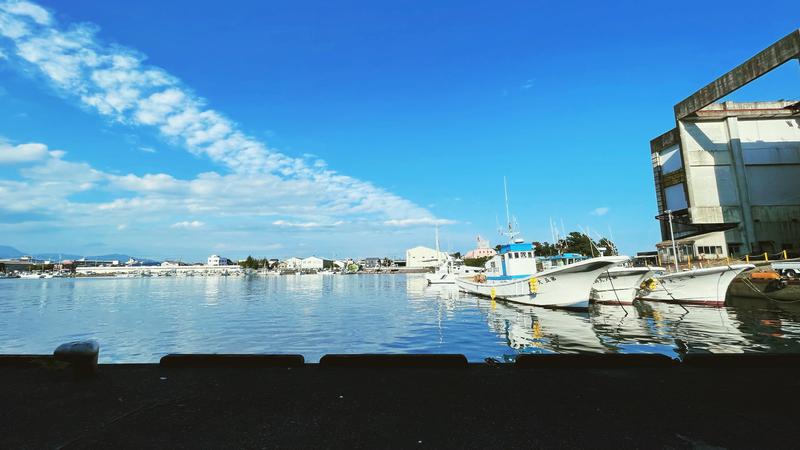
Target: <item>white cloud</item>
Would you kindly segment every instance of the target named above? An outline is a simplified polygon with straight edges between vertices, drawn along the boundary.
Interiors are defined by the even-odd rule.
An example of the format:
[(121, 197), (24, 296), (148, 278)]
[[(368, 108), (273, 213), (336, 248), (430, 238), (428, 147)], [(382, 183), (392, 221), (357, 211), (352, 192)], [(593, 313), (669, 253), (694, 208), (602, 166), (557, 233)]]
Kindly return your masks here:
[(600, 207), (596, 208), (589, 213), (592, 215), (599, 216), (603, 216), (607, 214), (610, 210), (610, 208), (608, 207)]
[(128, 225), (126, 224), (120, 224), (115, 228), (119, 231), (122, 231), (126, 229), (127, 229)]
[(43, 8), (35, 4), (24, 1), (13, 1), (13, 0), (6, 3), (3, 7), (13, 14), (22, 16), (26, 16), (32, 19), (37, 23), (41, 25), (48, 25), (51, 21), (51, 17), (49, 12)]
[(435, 225), (451, 225), (457, 223), (456, 221), (445, 219), (438, 219), (430, 217), (424, 217), (420, 218), (395, 219), (384, 221), (383, 224), (387, 226), (396, 227), (428, 226)]
[[(360, 220), (383, 221), (392, 226), (428, 225), (438, 220), (427, 209), (365, 181), (342, 175), (330, 169), (325, 161), (307, 155), (297, 158), (283, 154), (241, 131), (240, 127), (223, 114), (207, 106), (208, 102), (195, 94), (176, 77), (157, 67), (145, 64), (145, 56), (131, 49), (106, 43), (98, 37), (98, 27), (91, 24), (75, 24), (60, 26), (45, 9), (29, 2), (0, 2), (0, 47), (20, 70), (38, 72), (64, 97), (74, 99), (113, 121), (137, 127), (152, 127), (164, 138), (194, 154), (204, 156), (223, 166), (227, 174), (200, 174), (196, 180), (176, 181), (160, 175), (130, 176), (111, 180), (118, 188), (160, 193), (161, 197), (144, 200), (121, 199), (119, 204), (152, 206), (168, 202), (163, 196), (165, 187), (207, 194), (209, 189), (236, 190), (238, 195), (254, 198), (250, 208), (260, 210), (262, 214), (326, 215), (314, 222), (333, 223), (339, 220)], [(220, 205), (185, 200), (183, 205), (200, 210), (223, 211)], [(247, 185), (251, 180), (256, 182), (246, 189), (221, 182)]]
[(205, 224), (200, 221), (195, 220), (193, 221), (183, 221), (172, 224), (170, 228), (185, 229), (195, 229), (203, 227)]
[(144, 147), (139, 147), (139, 151), (140, 150), (147, 153), (158, 153), (156, 152), (158, 151), (151, 147), (143, 146)]
[(47, 145), (36, 143), (21, 144), (14, 146), (0, 142), (0, 164), (13, 164), (40, 161), (51, 156), (47, 149)]
[(528, 90), (534, 86), (534, 81), (533, 79), (529, 79), (527, 80), (519, 87), (523, 90)]
[(328, 228), (337, 227), (342, 225), (347, 222), (342, 221), (338, 221), (331, 223), (305, 222), (293, 222), (282, 220), (277, 220), (272, 222), (272, 225), (283, 228), (308, 229)]

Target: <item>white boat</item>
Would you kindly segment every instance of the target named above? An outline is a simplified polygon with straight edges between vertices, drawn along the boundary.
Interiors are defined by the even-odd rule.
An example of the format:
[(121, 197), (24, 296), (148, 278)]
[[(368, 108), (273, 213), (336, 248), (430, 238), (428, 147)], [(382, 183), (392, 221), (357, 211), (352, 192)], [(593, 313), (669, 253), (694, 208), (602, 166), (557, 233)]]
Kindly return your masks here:
[[(619, 264), (629, 260), (629, 257), (619, 256), (597, 257), (543, 271), (537, 273), (532, 244), (514, 243), (501, 246), (500, 254), (492, 258), (487, 264), (487, 275), (468, 278), (458, 278), (456, 282), (460, 289), (466, 292), (483, 296), (527, 305), (562, 308), (583, 309), (588, 308), (592, 286), (600, 274)], [(522, 271), (514, 270), (525, 266)]]
[(19, 278), (24, 279), (40, 279), (44, 278), (44, 275), (37, 273), (31, 273), (27, 272), (25, 273), (21, 273), (19, 274)]
[(590, 297), (593, 302), (601, 304), (628, 305), (632, 304), (636, 297), (641, 286), (644, 281), (657, 275), (666, 272), (666, 269), (659, 267), (612, 267), (602, 274), (596, 279), (592, 288)]
[(424, 275), (429, 285), (440, 284), (455, 284), (457, 278), (474, 276), (482, 273), (485, 269), (463, 265), (458, 265), (452, 260), (444, 263), (433, 273)]
[(720, 306), (724, 304), (728, 288), (732, 281), (743, 271), (755, 268), (753, 264), (738, 264), (696, 269), (664, 274), (645, 281), (646, 287), (639, 292), (638, 298), (642, 300), (656, 301), (674, 303), (703, 304)]

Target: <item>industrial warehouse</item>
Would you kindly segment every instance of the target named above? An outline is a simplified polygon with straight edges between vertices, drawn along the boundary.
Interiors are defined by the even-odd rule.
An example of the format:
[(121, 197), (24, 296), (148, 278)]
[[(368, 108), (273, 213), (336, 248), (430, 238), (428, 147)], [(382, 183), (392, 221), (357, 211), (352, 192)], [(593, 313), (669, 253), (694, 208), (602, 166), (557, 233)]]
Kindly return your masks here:
[(800, 247), (800, 101), (765, 101), (741, 103), (731, 102), (713, 103), (783, 64), (797, 64), (800, 53), (800, 30), (796, 30), (674, 106), (676, 127), (653, 139), (650, 143), (662, 240), (657, 246), (662, 261), (672, 261), (672, 245), (667, 211), (672, 215), (673, 229), (679, 260), (740, 258), (746, 255), (796, 255)]

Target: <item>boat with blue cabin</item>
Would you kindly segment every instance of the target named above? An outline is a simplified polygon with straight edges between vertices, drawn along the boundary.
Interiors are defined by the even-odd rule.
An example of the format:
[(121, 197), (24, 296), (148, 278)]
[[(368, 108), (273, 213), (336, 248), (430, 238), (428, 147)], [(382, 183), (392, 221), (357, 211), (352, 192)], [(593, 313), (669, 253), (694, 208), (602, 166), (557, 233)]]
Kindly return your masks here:
[(471, 277), (463, 277), (456, 280), (457, 285), (462, 291), (486, 297), (528, 305), (559, 308), (588, 309), (592, 287), (597, 278), (612, 267), (629, 260), (626, 256), (613, 256), (578, 259), (574, 262), (556, 265), (549, 269), (538, 271), (533, 244), (517, 239), (510, 243), (500, 246), (499, 253), (486, 263), (486, 273)]
[(624, 256), (605, 256), (580, 260), (561, 258), (554, 267), (538, 272), (534, 245), (518, 238), (519, 234), (509, 212), (507, 187), (504, 178), (507, 230), (500, 232), (509, 238), (509, 243), (499, 247), (498, 253), (485, 263), (486, 272), (472, 277), (460, 277), (455, 281), (459, 289), (468, 293), (527, 305), (562, 308), (588, 309), (592, 287), (598, 276), (612, 267), (631, 259)]

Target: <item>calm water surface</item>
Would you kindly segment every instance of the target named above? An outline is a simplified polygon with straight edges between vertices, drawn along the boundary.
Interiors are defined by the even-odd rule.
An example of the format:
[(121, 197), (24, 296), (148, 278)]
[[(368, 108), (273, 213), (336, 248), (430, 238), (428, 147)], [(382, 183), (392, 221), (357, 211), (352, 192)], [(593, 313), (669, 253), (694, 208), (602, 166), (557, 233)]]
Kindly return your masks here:
[(726, 308), (690, 307), (653, 303), (625, 307), (601, 305), (583, 313), (511, 305), (458, 293), (454, 288), (428, 287), (421, 275), (365, 275), (343, 276), (304, 275), (272, 277), (179, 277), (27, 280), (20, 279), (0, 280), (0, 353), (50, 353), (61, 342), (92, 337), (101, 343), (101, 362), (154, 362), (166, 353), (300, 353), (313, 363), (326, 353), (462, 353), (474, 362), (489, 357), (511, 362), (520, 353), (559, 352), (655, 352), (677, 357), (688, 352), (800, 352), (800, 305), (778, 305), (755, 300), (735, 300)]

